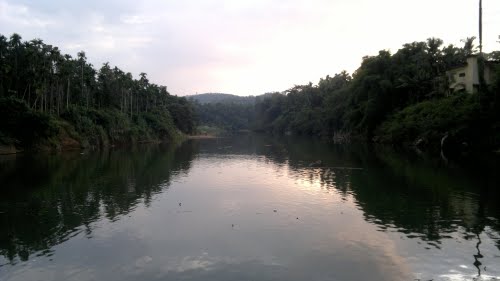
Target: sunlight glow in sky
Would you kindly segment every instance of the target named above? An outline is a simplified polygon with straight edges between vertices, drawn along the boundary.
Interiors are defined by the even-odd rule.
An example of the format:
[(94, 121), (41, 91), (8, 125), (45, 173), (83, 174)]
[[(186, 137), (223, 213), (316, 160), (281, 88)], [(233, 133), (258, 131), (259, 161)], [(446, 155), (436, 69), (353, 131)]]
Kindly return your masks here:
[[(461, 45), (460, 39), (478, 35), (478, 0), (381, 0), (377, 1), (367, 0), (246, 0), (126, 1), (122, 0), (98, 1), (0, 0), (0, 34), (8, 36), (17, 31), (25, 41), (40, 37), (45, 43), (59, 46), (62, 52), (75, 56), (78, 51), (84, 50), (91, 63), (98, 68), (106, 61), (136, 75), (146, 71), (151, 82), (166, 85), (172, 94), (185, 95), (208, 92), (221, 92), (242, 95), (257, 95), (272, 91), (283, 91), (297, 84), (316, 83), (322, 77), (346, 70), (351, 73), (358, 68), (364, 55), (376, 55), (380, 49), (396, 50), (405, 43), (436, 37), (443, 39), (445, 43)], [(500, 0), (483, 0), (483, 37), (484, 51), (500, 50)]]

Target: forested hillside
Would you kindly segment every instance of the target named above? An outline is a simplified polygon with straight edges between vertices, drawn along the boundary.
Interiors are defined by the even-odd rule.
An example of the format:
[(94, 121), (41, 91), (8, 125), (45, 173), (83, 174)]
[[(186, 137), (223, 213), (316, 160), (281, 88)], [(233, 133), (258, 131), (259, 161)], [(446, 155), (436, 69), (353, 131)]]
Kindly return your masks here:
[[(356, 139), (396, 144), (429, 144), (436, 147), (446, 135), (448, 142), (465, 146), (469, 145), (499, 148), (500, 141), (500, 64), (495, 64), (493, 84), (480, 83), (478, 93), (453, 92), (449, 91), (449, 80), (446, 74), (447, 70), (464, 64), (467, 57), (478, 53), (473, 43), (475, 38), (468, 38), (461, 47), (451, 45), (443, 46), (443, 40), (432, 38), (424, 42), (415, 42), (407, 44), (393, 54), (384, 50), (375, 56), (364, 57), (361, 66), (351, 75), (345, 72), (323, 78), (317, 84), (299, 85), (280, 93), (276, 93), (256, 98), (254, 129), (260, 131), (271, 133), (309, 135), (331, 137), (341, 141)], [(485, 60), (496, 61), (500, 59), (499, 51), (479, 57), (479, 63), (484, 67)]]
[(187, 97), (188, 99), (201, 104), (212, 104), (216, 103), (231, 104), (238, 104), (253, 105), (255, 102), (255, 96), (239, 96), (231, 94), (217, 93), (205, 93), (201, 94), (192, 95)]
[(0, 119), (0, 143), (23, 148), (30, 148), (41, 145), (52, 148), (60, 148), (64, 146), (99, 146), (111, 144), (158, 140), (171, 140), (177, 137), (180, 132), (191, 133), (194, 128), (194, 119), (192, 105), (184, 98), (170, 95), (166, 86), (156, 85), (148, 80), (146, 73), (141, 73), (137, 80), (131, 73), (105, 63), (98, 69), (88, 62), (85, 52), (79, 52), (76, 58), (63, 53), (57, 47), (44, 43), (40, 38), (22, 42), (21, 35), (13, 34), (9, 39), (0, 34)]
[(228, 94), (212, 93), (208, 93), (204, 94), (200, 94), (187, 97), (192, 103), (196, 114), (198, 127), (201, 133), (212, 133), (206, 131), (216, 130), (230, 132), (245, 130), (249, 130), (251, 128), (254, 118), (254, 106), (256, 98), (253, 96), (240, 96)]
[[(173, 140), (182, 134), (191, 134), (199, 127), (219, 128), (226, 131), (253, 130), (267, 133), (318, 136), (341, 141), (361, 140), (395, 144), (412, 144), (438, 146), (445, 135), (448, 142), (455, 145), (500, 148), (500, 52), (479, 55), (474, 45), (474, 38), (465, 39), (463, 46), (443, 45), (443, 40), (431, 38), (424, 42), (408, 43), (394, 53), (384, 50), (375, 56), (364, 57), (361, 65), (352, 75), (344, 71), (333, 76), (322, 77), (317, 84), (298, 85), (279, 93), (270, 93), (259, 96), (241, 97), (228, 94), (202, 94), (184, 98), (171, 95), (164, 86), (151, 83), (144, 72), (135, 78), (129, 73), (105, 63), (98, 69), (88, 62), (85, 52), (79, 52), (76, 57), (61, 53), (59, 49), (38, 39), (23, 41), (17, 33), (10, 37), (0, 36), (0, 147), (35, 148), (96, 147), (124, 143)], [(487, 62), (493, 69), (493, 82), (487, 85), (482, 78), (477, 93), (450, 92), (447, 70), (463, 65), (470, 55), (478, 55), (481, 68)]]
[[(416, 145), (422, 147), (441, 147), (445, 138), (447, 146), (462, 149), (476, 148), (483, 149), (500, 149), (500, 51), (480, 55), (474, 44), (475, 37), (464, 39), (462, 46), (444, 45), (441, 39), (431, 38), (423, 42), (415, 42), (406, 44), (393, 54), (385, 50), (380, 51), (378, 55), (364, 57), (361, 65), (352, 75), (344, 71), (333, 76), (322, 77), (317, 84), (297, 85), (283, 92), (269, 93), (255, 97), (253, 103), (242, 103), (243, 99), (231, 95), (215, 94), (207, 94), (197, 98), (192, 98), (199, 125), (217, 127), (226, 130), (250, 129), (266, 133), (317, 136), (341, 142), (349, 142), (356, 141), (385, 143), (393, 145)], [(486, 62), (491, 69), (491, 83), (486, 84), (482, 76), (476, 93), (457, 92), (450, 90), (450, 78), (446, 72), (456, 67), (466, 65), (466, 58), (477, 55), (480, 68), (484, 69)]]

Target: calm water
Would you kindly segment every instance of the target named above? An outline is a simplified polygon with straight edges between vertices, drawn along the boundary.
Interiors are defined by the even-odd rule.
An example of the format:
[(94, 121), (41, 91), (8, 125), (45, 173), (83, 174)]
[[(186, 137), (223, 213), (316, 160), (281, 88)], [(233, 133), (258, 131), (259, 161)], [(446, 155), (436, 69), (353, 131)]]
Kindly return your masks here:
[(397, 154), (387, 149), (337, 146), (312, 141), (245, 136), (234, 139), (204, 140), (190, 141), (176, 147), (148, 146), (113, 151), (32, 156), (0, 157), (0, 280), (332, 280), (500, 280), (500, 178), (495, 159), (458, 164), (411, 154)]

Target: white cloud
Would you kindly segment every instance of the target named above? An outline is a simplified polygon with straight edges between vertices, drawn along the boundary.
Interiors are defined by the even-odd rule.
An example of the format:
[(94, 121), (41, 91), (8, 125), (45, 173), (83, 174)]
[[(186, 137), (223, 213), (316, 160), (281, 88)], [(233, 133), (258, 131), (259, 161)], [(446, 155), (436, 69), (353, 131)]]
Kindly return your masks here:
[[(433, 0), (409, 1), (383, 0), (379, 1), (359, 0), (346, 1), (334, 0), (299, 0), (277, 1), (266, 0), (222, 1), (218, 0), (178, 1), (106, 1), (90, 0), (85, 2), (15, 1), (0, 0), (0, 33), (8, 36), (15, 31), (27, 39), (38, 37), (53, 45), (62, 46), (62, 51), (75, 55), (79, 49), (85, 50), (90, 61), (97, 67), (107, 61), (135, 74), (142, 72), (148, 73), (151, 81), (168, 86), (173, 94), (189, 94), (209, 91), (228, 92), (236, 94), (258, 94), (273, 90), (284, 90), (296, 84), (315, 82), (328, 74), (332, 75), (345, 69), (351, 72), (357, 68), (363, 56), (376, 54), (381, 49), (397, 50), (404, 43), (423, 40), (433, 36), (442, 38), (446, 43), (461, 44), (460, 39), (477, 34), (477, 1), (465, 0)], [(500, 44), (496, 43), (498, 35), (500, 2), (492, 0), (484, 0), (484, 44), (486, 52), (500, 48)]]
[(154, 22), (152, 21), (154, 20), (146, 16), (136, 15), (122, 15), (121, 17), (121, 21), (126, 24), (146, 24)]
[(50, 26), (56, 24), (56, 22), (46, 17), (41, 17), (34, 13), (32, 13), (28, 7), (24, 5), (10, 4), (5, 1), (0, 1), (0, 23), (7, 25), (15, 25), (25, 27), (46, 28)]

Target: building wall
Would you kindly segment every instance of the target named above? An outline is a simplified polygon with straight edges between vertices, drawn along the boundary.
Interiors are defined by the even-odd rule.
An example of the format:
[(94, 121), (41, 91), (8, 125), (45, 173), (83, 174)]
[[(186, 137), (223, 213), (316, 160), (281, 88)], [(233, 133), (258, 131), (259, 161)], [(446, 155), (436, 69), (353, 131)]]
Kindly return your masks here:
[[(450, 90), (455, 91), (464, 90), (468, 93), (476, 93), (479, 85), (479, 73), (478, 60), (476, 56), (472, 56), (467, 59), (467, 64), (466, 66), (447, 71), (447, 74), (450, 80), (450, 84), (449, 86)], [(485, 65), (484, 70), (484, 79), (486, 84), (491, 84), (493, 79), (493, 75), (491, 67), (489, 65)]]
[(477, 57), (473, 56), (467, 58), (466, 77), (466, 84), (465, 82), (466, 87), (466, 91), (469, 93), (475, 93), (477, 89), (473, 86), (478, 86), (479, 84), (479, 75)]
[(457, 68), (449, 71), (447, 72), (450, 82), (450, 83), (449, 87), (454, 91), (463, 90), (461, 89), (466, 89), (466, 85), (467, 81), (466, 77), (468, 74), (468, 67), (460, 67), (462, 68)]

